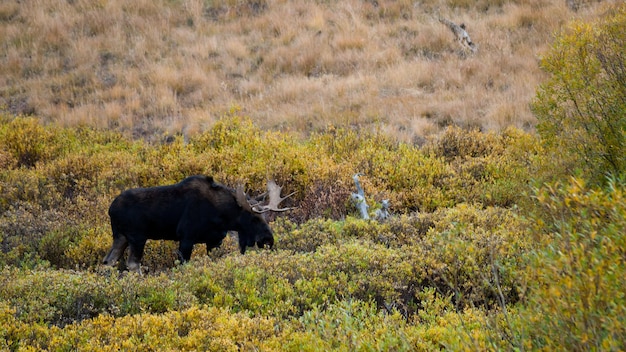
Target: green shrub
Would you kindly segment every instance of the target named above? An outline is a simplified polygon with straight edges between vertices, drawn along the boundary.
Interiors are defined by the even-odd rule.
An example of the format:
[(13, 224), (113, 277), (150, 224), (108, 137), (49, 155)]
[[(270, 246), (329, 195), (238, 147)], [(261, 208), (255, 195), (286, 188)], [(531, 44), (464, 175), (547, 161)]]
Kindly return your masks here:
[(285, 218), (279, 218), (273, 224), (273, 229), (276, 241), (276, 247), (282, 250), (288, 250), (302, 252), (313, 252), (319, 247), (325, 244), (337, 244), (341, 239), (341, 224), (332, 220), (319, 218), (310, 220), (299, 226)]
[[(228, 256), (210, 264), (208, 269), (184, 267), (185, 277), (201, 277), (201, 288), (192, 288), (195, 295), (204, 297), (202, 302), (224, 305), (238, 309), (252, 309), (236, 300), (235, 283), (245, 279), (233, 277), (242, 269), (263, 268), (256, 275), (282, 278), (287, 281), (263, 279), (263, 284), (252, 285), (270, 291), (294, 291), (296, 299), (289, 298), (277, 305), (285, 312), (297, 315), (329, 299), (347, 297), (366, 300), (374, 299), (381, 305), (396, 304), (409, 312), (414, 311), (419, 303), (415, 299), (415, 293), (429, 286), (435, 287), (442, 292), (456, 295), (455, 302), (461, 306), (485, 305), (491, 307), (499, 305), (502, 298), (511, 303), (518, 301), (524, 281), (516, 275), (527, 264), (521, 255), (529, 250), (530, 245), (524, 224), (510, 211), (494, 208), (483, 210), (464, 205), (451, 210), (425, 216), (408, 217), (404, 216), (382, 224), (358, 219), (349, 218), (342, 222), (326, 220), (309, 221), (300, 226), (283, 219), (276, 233), (278, 253), (271, 255), (261, 252), (244, 256)], [(265, 291), (258, 291), (259, 296), (265, 295)]]
[(431, 139), (424, 149), (425, 154), (445, 159), (445, 164), (450, 170), (445, 180), (446, 197), (451, 200), (451, 204), (464, 203), (481, 203), (488, 206), (509, 207), (523, 202), (529, 190), (528, 185), (532, 180), (540, 177), (537, 171), (538, 159), (542, 152), (536, 138), (515, 128), (510, 128), (499, 134), (491, 132), (467, 131), (457, 127), (448, 127), (441, 136)]
[(7, 267), (2, 270), (2, 286), (0, 290), (0, 297), (16, 310), (15, 318), (27, 323), (39, 322), (61, 326), (106, 314), (117, 316), (131, 315), (143, 312), (159, 313), (186, 308), (196, 302), (196, 298), (181, 288), (181, 282), (174, 282), (164, 274), (141, 277), (133, 273), (119, 277), (115, 270), (103, 270), (99, 273), (62, 270), (52, 270), (42, 267), (32, 270), (25, 270)]
[(432, 216), (433, 226), (424, 237), (419, 247), (415, 247), (416, 255), (422, 258), (421, 266), (429, 286), (435, 287), (441, 292), (454, 295), (454, 302), (462, 307), (486, 306), (491, 307), (501, 304), (503, 300), (507, 303), (513, 303), (519, 300), (525, 285), (524, 278), (517, 273), (528, 265), (524, 255), (532, 249), (532, 244), (528, 237), (528, 226), (515, 212), (500, 208), (492, 208), (482, 209), (466, 205), (460, 205), (447, 211), (439, 211)]
[(626, 226), (626, 200), (623, 184), (610, 183), (608, 191), (589, 189), (580, 179), (572, 179), (568, 185), (547, 186), (537, 191), (538, 209), (534, 216), (536, 225), (534, 239), (539, 245), (528, 273), (531, 290), (523, 321), (527, 324), (526, 329), (516, 332), (529, 337), (533, 348), (556, 350), (621, 350), (625, 348), (626, 324), (626, 295), (624, 251), (626, 240), (623, 231)]
[(593, 184), (604, 184), (608, 173), (618, 177), (625, 174), (626, 166), (626, 120), (624, 112), (626, 108), (626, 73), (624, 67), (626, 60), (626, 34), (623, 29), (626, 24), (626, 6), (622, 4), (610, 10), (605, 17), (590, 23), (579, 21), (572, 22), (563, 33), (559, 35), (548, 55), (542, 61), (542, 66), (550, 75), (549, 80), (540, 86), (533, 107), (535, 113), (539, 121), (537, 128), (545, 144), (551, 152), (550, 157), (546, 159), (553, 174), (566, 176), (576, 172)]
[(272, 254), (260, 251), (251, 253), (244, 256), (234, 255), (228, 256), (216, 263), (206, 263), (204, 258), (198, 258), (204, 265), (191, 265), (181, 268), (181, 277), (190, 280), (190, 290), (204, 303), (233, 308), (235, 311), (248, 310), (253, 312), (281, 316), (298, 316), (315, 305), (322, 305), (339, 297), (350, 297), (367, 300), (374, 298), (380, 302), (384, 301), (393, 302), (399, 297), (407, 277), (412, 277), (412, 261), (407, 261), (407, 256), (400, 252), (370, 243), (356, 241), (345, 244), (322, 246), (312, 253), (294, 253), (282, 251)]
[(290, 351), (382, 351), (392, 350), (399, 351), (412, 349), (404, 332), (407, 323), (397, 311), (390, 315), (377, 309), (376, 305), (372, 302), (365, 302), (358, 300), (342, 300), (324, 309), (315, 308), (305, 314), (299, 319), (301, 326), (301, 331), (295, 331), (289, 334), (289, 339), (286, 344), (274, 347), (281, 350)]

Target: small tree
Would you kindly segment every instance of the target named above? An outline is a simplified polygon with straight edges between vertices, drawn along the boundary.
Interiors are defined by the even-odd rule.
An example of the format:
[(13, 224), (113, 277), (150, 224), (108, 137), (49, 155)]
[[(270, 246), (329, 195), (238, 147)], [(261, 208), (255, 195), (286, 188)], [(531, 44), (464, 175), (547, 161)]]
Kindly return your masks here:
[(556, 165), (569, 172), (579, 172), (593, 184), (603, 184), (607, 173), (619, 177), (624, 176), (626, 168), (626, 5), (622, 4), (609, 11), (606, 16), (594, 23), (574, 22), (557, 38), (550, 52), (542, 61), (542, 66), (550, 75), (550, 79), (539, 87), (533, 106), (533, 110), (539, 121), (537, 128), (544, 142), (555, 154)]

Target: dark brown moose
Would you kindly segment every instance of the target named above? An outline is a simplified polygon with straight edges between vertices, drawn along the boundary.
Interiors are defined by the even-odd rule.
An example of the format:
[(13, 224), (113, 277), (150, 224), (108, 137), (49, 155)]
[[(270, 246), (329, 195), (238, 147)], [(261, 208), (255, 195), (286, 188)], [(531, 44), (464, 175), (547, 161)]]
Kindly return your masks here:
[(260, 200), (248, 199), (240, 186), (233, 190), (215, 181), (209, 176), (191, 176), (176, 184), (149, 188), (138, 188), (126, 190), (113, 200), (108, 212), (110, 217), (113, 236), (113, 245), (103, 261), (104, 265), (115, 265), (129, 245), (130, 253), (127, 260), (128, 270), (139, 271), (145, 245), (147, 240), (170, 240), (179, 241), (178, 255), (183, 262), (189, 260), (195, 243), (206, 243), (207, 251), (220, 246), (228, 231), (238, 231), (240, 253), (245, 253), (247, 247), (252, 247), (256, 244), (259, 248), (272, 247), (274, 243), (273, 235), (262, 213), (269, 211), (286, 211), (292, 208), (278, 208), (279, 203), (288, 197), (280, 198), (281, 188), (272, 181), (268, 182), (269, 201), (268, 205), (262, 205)]

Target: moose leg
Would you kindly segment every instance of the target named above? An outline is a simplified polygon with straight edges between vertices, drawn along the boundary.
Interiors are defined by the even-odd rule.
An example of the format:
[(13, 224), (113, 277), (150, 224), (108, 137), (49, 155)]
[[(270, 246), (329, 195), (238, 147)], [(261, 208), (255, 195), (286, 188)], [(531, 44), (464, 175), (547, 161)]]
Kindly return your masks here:
[(242, 236), (241, 232), (238, 233), (239, 239), (239, 244), (240, 252), (241, 254), (245, 254), (246, 248), (247, 243), (248, 243), (247, 239)]
[(182, 263), (188, 262), (190, 259), (193, 249), (193, 247), (194, 243), (192, 242), (185, 241), (181, 241), (179, 245), (178, 256)]
[(217, 235), (213, 241), (213, 239), (211, 240), (206, 242), (206, 247), (207, 255), (209, 255), (211, 250), (214, 248), (220, 247), (222, 244), (223, 240), (227, 235), (227, 231), (223, 231)]
[(129, 270), (137, 272), (141, 274), (140, 265), (144, 250), (145, 244), (145, 239), (144, 241), (130, 242), (130, 252), (129, 256), (127, 260), (127, 266)]
[(119, 235), (114, 238), (113, 244), (110, 250), (103, 260), (103, 264), (112, 266), (116, 264), (116, 263), (123, 254), (128, 245), (128, 241), (127, 241), (126, 237), (122, 236), (123, 235)]
[(206, 243), (206, 249), (207, 255), (209, 255), (211, 250), (215, 248), (217, 248), (221, 246), (222, 245), (222, 241), (220, 241), (216, 244), (212, 243)]

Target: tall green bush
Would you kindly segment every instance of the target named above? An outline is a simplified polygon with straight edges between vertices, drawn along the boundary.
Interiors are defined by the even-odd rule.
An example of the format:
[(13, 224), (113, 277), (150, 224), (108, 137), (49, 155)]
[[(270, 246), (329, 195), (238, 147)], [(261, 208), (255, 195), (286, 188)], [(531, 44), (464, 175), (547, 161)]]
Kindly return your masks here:
[(542, 66), (551, 77), (539, 88), (533, 107), (535, 113), (539, 121), (537, 128), (545, 143), (552, 151), (551, 157), (546, 159), (552, 164), (558, 166), (552, 171), (559, 174), (559, 167), (569, 173), (577, 172), (594, 184), (604, 184), (606, 175), (623, 176), (626, 171), (626, 64), (626, 5), (623, 4), (608, 12), (606, 17), (591, 23), (575, 21), (557, 38), (551, 50), (542, 61)]

